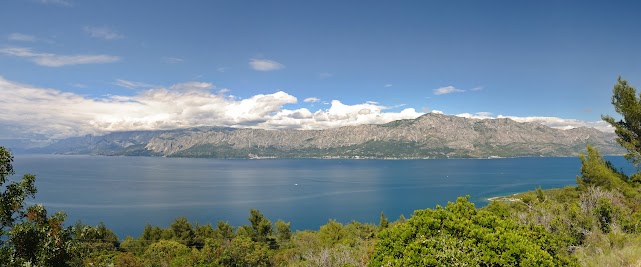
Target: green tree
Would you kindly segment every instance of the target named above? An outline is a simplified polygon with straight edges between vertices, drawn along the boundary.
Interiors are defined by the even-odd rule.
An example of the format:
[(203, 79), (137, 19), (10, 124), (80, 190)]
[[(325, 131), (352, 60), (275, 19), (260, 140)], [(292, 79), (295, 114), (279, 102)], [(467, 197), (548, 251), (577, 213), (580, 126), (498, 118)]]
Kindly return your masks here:
[[(20, 265), (31, 264), (37, 266), (68, 266), (69, 262), (74, 259), (76, 249), (77, 249), (76, 243), (72, 242), (72, 227), (62, 227), (66, 217), (65, 213), (59, 212), (47, 218), (46, 209), (41, 205), (35, 205), (28, 208), (26, 219), (14, 225), (9, 232), (9, 242), (12, 247), (13, 253), (13, 263), (17, 263)], [(5, 266), (10, 266), (10, 264), (6, 264)]]
[(195, 246), (200, 249), (204, 246), (207, 239), (215, 238), (215, 232), (211, 224), (201, 225), (197, 224), (194, 231), (194, 246)]
[(545, 195), (542, 189), (540, 188), (542, 187), (539, 187), (535, 190), (537, 198), (539, 202), (544, 202), (546, 199)]
[(143, 267), (143, 261), (131, 253), (127, 252), (122, 252), (124, 253), (119, 253), (116, 258), (115, 265), (113, 266), (130, 267)]
[(19, 182), (13, 181), (9, 181), (9, 177), (15, 174), (13, 167), (13, 162), (14, 158), (10, 151), (0, 145), (0, 188), (4, 189), (0, 194), (0, 245), (4, 245), (5, 236), (8, 230), (13, 226), (16, 221), (19, 221), (26, 216), (24, 202), (28, 198), (34, 198), (37, 191), (34, 184), (35, 182), (35, 176), (30, 174), (25, 174)]
[(231, 240), (235, 235), (234, 230), (234, 226), (231, 225), (227, 222), (219, 220), (217, 224), (217, 228), (214, 231), (216, 236), (221, 239), (227, 240)]
[(223, 266), (236, 266), (240, 267), (261, 266), (270, 266), (271, 264), (269, 260), (269, 250), (266, 244), (252, 241), (250, 238), (243, 236), (238, 236), (232, 240), (230, 244), (223, 253), (220, 260)]
[(619, 188), (627, 179), (624, 174), (619, 173), (605, 160), (601, 156), (597, 149), (589, 145), (587, 147), (587, 155), (579, 155), (582, 162), (582, 165), (580, 171), (581, 175), (577, 177), (577, 185), (581, 188), (591, 185), (604, 187), (609, 189), (614, 188)]
[(280, 219), (275, 223), (277, 235), (277, 241), (280, 243), (288, 242), (291, 238), (292, 234), (292, 232), (290, 229), (291, 222), (287, 222), (287, 223)]
[(619, 77), (613, 89), (612, 102), (616, 112), (622, 116), (622, 120), (616, 121), (613, 117), (603, 114), (602, 119), (607, 122), (615, 128), (615, 133), (618, 135), (617, 142), (623, 146), (628, 152), (625, 157), (633, 162), (638, 167), (641, 162), (641, 98), (637, 97), (635, 88), (628, 84), (628, 82)]
[(75, 247), (71, 239), (72, 235), (71, 228), (64, 228), (63, 225), (66, 215), (60, 211), (48, 218), (46, 208), (40, 204), (25, 208), (25, 199), (34, 197), (37, 191), (35, 187), (35, 175), (25, 174), (20, 181), (10, 181), (10, 176), (14, 175), (13, 162), (14, 158), (10, 151), (0, 145), (0, 191), (0, 229), (0, 266), (10, 266), (28, 264), (40, 266), (68, 266), (67, 262), (73, 258)]
[(161, 228), (157, 226), (152, 226), (149, 224), (147, 224), (144, 229), (142, 234), (139, 238), (140, 241), (146, 244), (146, 246), (152, 243), (153, 242), (159, 241), (162, 237), (162, 232), (163, 232)]
[(97, 226), (95, 227), (78, 222), (74, 227), (74, 239), (82, 243), (91, 243), (91, 247), (97, 247), (106, 250), (114, 250), (119, 247), (119, 240), (115, 233), (105, 226), (102, 222)]
[(193, 246), (194, 242), (195, 234), (194, 230), (190, 222), (184, 217), (180, 217), (173, 222), (170, 227), (172, 234), (172, 239), (184, 245), (189, 246)]
[(263, 242), (261, 243), (269, 242), (272, 235), (273, 234), (273, 230), (271, 222), (266, 218), (263, 215), (260, 211), (251, 208), (249, 220), (251, 224), (251, 233), (252, 239), (256, 242)]
[(147, 244), (146, 246), (144, 243), (139, 240), (135, 240), (134, 238), (130, 236), (126, 236), (124, 240), (120, 243), (120, 249), (123, 251), (130, 252), (136, 254), (142, 254), (146, 248)]
[(608, 199), (604, 198), (600, 198), (597, 203), (597, 206), (594, 212), (596, 214), (599, 224), (601, 230), (606, 233), (610, 232), (612, 223), (614, 222), (615, 212), (616, 214), (616, 208)]
[(100, 256), (110, 254), (114, 254), (120, 245), (118, 237), (101, 222), (97, 227), (82, 224), (79, 220), (73, 228), (73, 239), (76, 244), (76, 250), (78, 257), (84, 259), (85, 266), (86, 265), (103, 261)]
[(387, 218), (385, 217), (384, 212), (381, 212), (379, 223), (379, 227), (382, 228), (387, 228), (389, 226), (389, 222)]
[(346, 240), (347, 236), (343, 229), (343, 225), (335, 220), (330, 219), (327, 224), (320, 227), (319, 234), (321, 240), (325, 245), (332, 246), (339, 243), (343, 243), (349, 240)]
[(161, 240), (150, 245), (144, 253), (145, 265), (155, 267), (168, 266), (176, 258), (185, 255), (190, 254), (191, 250), (186, 246), (182, 244), (175, 241)]

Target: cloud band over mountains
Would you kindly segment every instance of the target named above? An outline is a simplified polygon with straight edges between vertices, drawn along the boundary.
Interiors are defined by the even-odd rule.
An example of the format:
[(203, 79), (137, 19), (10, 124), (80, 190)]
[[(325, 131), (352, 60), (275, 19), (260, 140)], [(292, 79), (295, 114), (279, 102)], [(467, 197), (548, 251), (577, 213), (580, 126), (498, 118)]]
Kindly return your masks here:
[(112, 96), (96, 99), (54, 89), (36, 87), (11, 81), (0, 77), (0, 124), (11, 130), (5, 132), (1, 138), (29, 136), (34, 134), (51, 138), (61, 138), (89, 134), (97, 134), (115, 131), (168, 129), (207, 126), (250, 127), (268, 129), (286, 128), (305, 129), (320, 129), (368, 123), (384, 123), (395, 120), (416, 118), (422, 114), (410, 108), (399, 112), (384, 112), (388, 107), (371, 104), (346, 105), (337, 100), (332, 101), (331, 108), (313, 112), (305, 108), (290, 110), (283, 107), (288, 104), (294, 104), (299, 101), (296, 97), (281, 91), (270, 94), (260, 94), (244, 99), (236, 99), (224, 94), (225, 90), (216, 90), (212, 84), (199, 82), (177, 84), (167, 88), (157, 88), (144, 90), (132, 96)]
[[(248, 127), (266, 129), (290, 128), (295, 129), (322, 129), (364, 124), (380, 124), (401, 119), (414, 119), (423, 114), (412, 108), (407, 108), (399, 112), (391, 112), (390, 108), (373, 102), (351, 105), (344, 104), (338, 100), (332, 100), (329, 108), (312, 111), (306, 108), (286, 109), (286, 105), (298, 103), (298, 98), (282, 91), (269, 94), (258, 94), (241, 100), (224, 94), (227, 90), (217, 90), (211, 83), (195, 82), (182, 83), (165, 88), (161, 87), (140, 91), (132, 96), (113, 95), (102, 98), (91, 98), (76, 94), (53, 89), (37, 87), (8, 80), (0, 76), (0, 124), (5, 130), (0, 134), (0, 138), (26, 138), (30, 136), (37, 136), (54, 139), (91, 134), (101, 134), (115, 131), (172, 129), (205, 126)], [(550, 117), (508, 117), (517, 121), (535, 121), (552, 127), (564, 129), (585, 126), (608, 130), (605, 124), (597, 122), (586, 122)], [(479, 113), (483, 115), (458, 114), (458, 116), (488, 119), (487, 113)]]

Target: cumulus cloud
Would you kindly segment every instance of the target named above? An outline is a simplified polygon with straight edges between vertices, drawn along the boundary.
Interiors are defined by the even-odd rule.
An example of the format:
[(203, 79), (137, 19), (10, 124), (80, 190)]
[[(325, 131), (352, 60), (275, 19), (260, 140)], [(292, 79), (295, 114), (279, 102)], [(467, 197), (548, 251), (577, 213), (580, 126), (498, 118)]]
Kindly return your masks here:
[(213, 86), (207, 83), (193, 82), (179, 84), (166, 88), (157, 88), (142, 91), (133, 96), (112, 96), (96, 99), (48, 88), (41, 88), (10, 81), (0, 77), (0, 125), (12, 125), (26, 133), (36, 133), (54, 138), (127, 130), (142, 130), (165, 129), (204, 126), (253, 126), (269, 120), (271, 116), (283, 110), (283, 105), (296, 103), (296, 98), (284, 92), (278, 92), (271, 94), (259, 94), (246, 99), (235, 100), (210, 92)]
[(38, 135), (54, 139), (87, 134), (100, 134), (114, 131), (171, 129), (204, 126), (249, 127), (267, 129), (289, 128), (302, 129), (323, 129), (351, 125), (385, 123), (395, 120), (415, 118), (423, 114), (409, 108), (399, 112), (385, 112), (390, 108), (372, 103), (346, 105), (337, 100), (332, 101), (330, 107), (313, 112), (305, 108), (291, 110), (284, 107), (297, 102), (297, 98), (282, 91), (269, 94), (258, 94), (244, 99), (232, 98), (220, 93), (223, 89), (217, 90), (211, 83), (197, 82), (190, 82), (144, 90), (132, 96), (114, 95), (102, 98), (93, 98), (49, 88), (42, 88), (7, 80), (0, 76), (0, 124), (5, 129), (12, 129), (13, 137), (21, 137)]
[(306, 98), (302, 101), (308, 103), (320, 102), (321, 100), (321, 99), (314, 97), (309, 97), (307, 98)]
[(263, 59), (251, 59), (249, 62), (250, 67), (255, 70), (258, 71), (272, 71), (281, 69), (285, 67), (284, 65), (275, 61)]
[(402, 119), (413, 119), (418, 117), (424, 113), (417, 112), (412, 108), (405, 109), (400, 112), (384, 112), (389, 107), (368, 103), (352, 105), (346, 105), (337, 100), (333, 100), (329, 109), (312, 112), (305, 108), (294, 110), (283, 110), (279, 112), (266, 122), (260, 125), (265, 128), (286, 128), (305, 129), (309, 130), (314, 129), (323, 129), (366, 124), (380, 124)]
[(24, 34), (20, 33), (12, 33), (8, 35), (8, 40), (13, 41), (14, 41), (35, 42), (37, 39), (35, 36), (31, 35)]
[(86, 33), (90, 35), (91, 37), (106, 40), (115, 40), (124, 38), (124, 35), (120, 34), (114, 30), (108, 27), (103, 27), (85, 26), (83, 29)]
[(455, 88), (454, 86), (448, 86), (444, 87), (441, 87), (433, 90), (434, 94), (437, 95), (441, 95), (445, 94), (456, 93), (465, 92), (465, 90)]
[(49, 53), (40, 53), (32, 51), (30, 48), (16, 47), (11, 47), (9, 48), (0, 48), (0, 54), (26, 58), (39, 65), (50, 67), (58, 67), (70, 65), (88, 64), (111, 63), (122, 60), (120, 57), (108, 55), (60, 55)]

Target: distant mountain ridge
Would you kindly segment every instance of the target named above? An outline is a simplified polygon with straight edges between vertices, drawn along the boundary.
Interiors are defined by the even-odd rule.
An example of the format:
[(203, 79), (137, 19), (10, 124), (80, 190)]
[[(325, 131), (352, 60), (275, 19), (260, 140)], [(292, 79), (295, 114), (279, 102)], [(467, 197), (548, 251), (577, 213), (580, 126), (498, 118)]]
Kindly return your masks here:
[(566, 130), (555, 129), (536, 123), (520, 123), (507, 118), (495, 119), (472, 119), (455, 116), (429, 113), (415, 119), (394, 121), (386, 124), (350, 126), (321, 130), (273, 130), (208, 127), (172, 130), (115, 132), (101, 136), (86, 136), (65, 139), (39, 150), (40, 152), (71, 154), (122, 155), (230, 158), (379, 158), (472, 158), (538, 156), (574, 156), (583, 152), (589, 143), (607, 155), (626, 153), (615, 140), (616, 135), (585, 127)]

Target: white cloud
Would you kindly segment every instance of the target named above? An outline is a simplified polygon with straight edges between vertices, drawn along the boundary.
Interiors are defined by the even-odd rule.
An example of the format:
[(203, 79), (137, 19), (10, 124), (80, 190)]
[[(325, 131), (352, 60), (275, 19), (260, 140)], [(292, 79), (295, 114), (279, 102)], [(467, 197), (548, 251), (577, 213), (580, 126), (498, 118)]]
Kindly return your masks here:
[(16, 47), (11, 47), (9, 48), (0, 48), (0, 54), (27, 58), (38, 65), (50, 67), (59, 67), (69, 65), (89, 64), (112, 63), (122, 60), (119, 56), (104, 55), (60, 55), (49, 53), (43, 53), (33, 52), (30, 48)]
[(321, 100), (321, 99), (314, 97), (309, 97), (307, 98), (306, 98), (302, 101), (308, 103), (320, 102)]
[(251, 59), (249, 62), (250, 67), (255, 70), (260, 71), (272, 71), (281, 69), (285, 67), (284, 65), (275, 61), (262, 59)]
[(154, 87), (155, 85), (139, 82), (125, 80), (121, 79), (117, 79), (113, 84), (118, 86), (127, 88), (131, 89), (148, 88)]
[(471, 89), (469, 90), (471, 91), (480, 91), (484, 89), (482, 86), (477, 86), (479, 87), (475, 87)]
[(436, 114), (444, 114), (444, 112), (439, 110), (432, 110), (431, 113)]
[(394, 85), (390, 84), (385, 84), (384, 87), (391, 87)]
[(265, 128), (285, 128), (308, 129), (323, 129), (366, 124), (380, 124), (402, 119), (411, 119), (416, 118), (423, 114), (417, 112), (412, 108), (405, 109), (400, 112), (382, 112), (389, 107), (366, 103), (353, 105), (346, 105), (337, 100), (333, 100), (329, 109), (316, 111), (312, 113), (307, 109), (303, 108), (295, 110), (283, 110), (274, 115), (271, 119), (260, 125)]
[(33, 42), (37, 41), (37, 38), (35, 36), (19, 33), (13, 33), (8, 35), (8, 40), (15, 41)]
[(435, 95), (440, 95), (454, 93), (465, 92), (465, 90), (458, 89), (453, 86), (448, 86), (439, 88), (433, 90)]
[(124, 38), (124, 35), (120, 34), (114, 30), (108, 27), (102, 27), (86, 26), (83, 28), (85, 32), (89, 34), (91, 37), (106, 40), (115, 40)]
[(478, 119), (493, 119), (492, 114), (491, 112), (477, 112), (475, 113), (465, 113), (457, 114), (456, 116), (460, 117)]
[(332, 101), (330, 108), (313, 112), (305, 108), (291, 110), (284, 108), (285, 105), (297, 103), (297, 98), (281, 91), (270, 94), (260, 94), (243, 99), (219, 93), (225, 89), (217, 90), (210, 83), (190, 82), (178, 84), (165, 88), (157, 88), (141, 91), (132, 96), (116, 95), (100, 98), (91, 98), (73, 93), (47, 88), (42, 88), (10, 81), (0, 77), (0, 125), (5, 126), (20, 137), (37, 135), (58, 138), (88, 134), (98, 134), (115, 131), (168, 129), (205, 126), (250, 127), (268, 129), (285, 128), (308, 129), (321, 129), (361, 124), (384, 123), (400, 119), (416, 118), (422, 114), (410, 108), (397, 112), (385, 112), (389, 107), (368, 103), (352, 105), (346, 105), (337, 100)]
[(255, 126), (260, 123), (268, 121), (273, 115), (283, 110), (283, 105), (296, 103), (296, 98), (284, 92), (278, 92), (271, 94), (259, 94), (246, 99), (238, 100), (230, 99), (225, 96), (209, 92), (213, 87), (210, 83), (192, 82), (174, 85), (169, 88), (156, 88), (143, 91), (133, 96), (112, 96), (96, 99), (48, 88), (40, 88), (10, 81), (0, 77), (0, 124), (20, 129), (24, 135), (36, 133), (53, 138), (58, 138), (85, 134), (127, 130), (142, 130), (165, 129), (202, 126)]
[(60, 5), (63, 6), (72, 6), (72, 5), (71, 1), (65, 0), (37, 0), (37, 2), (44, 4)]
[(492, 115), (494, 113), (488, 112), (476, 112), (475, 114), (479, 116), (486, 116), (488, 117)]

